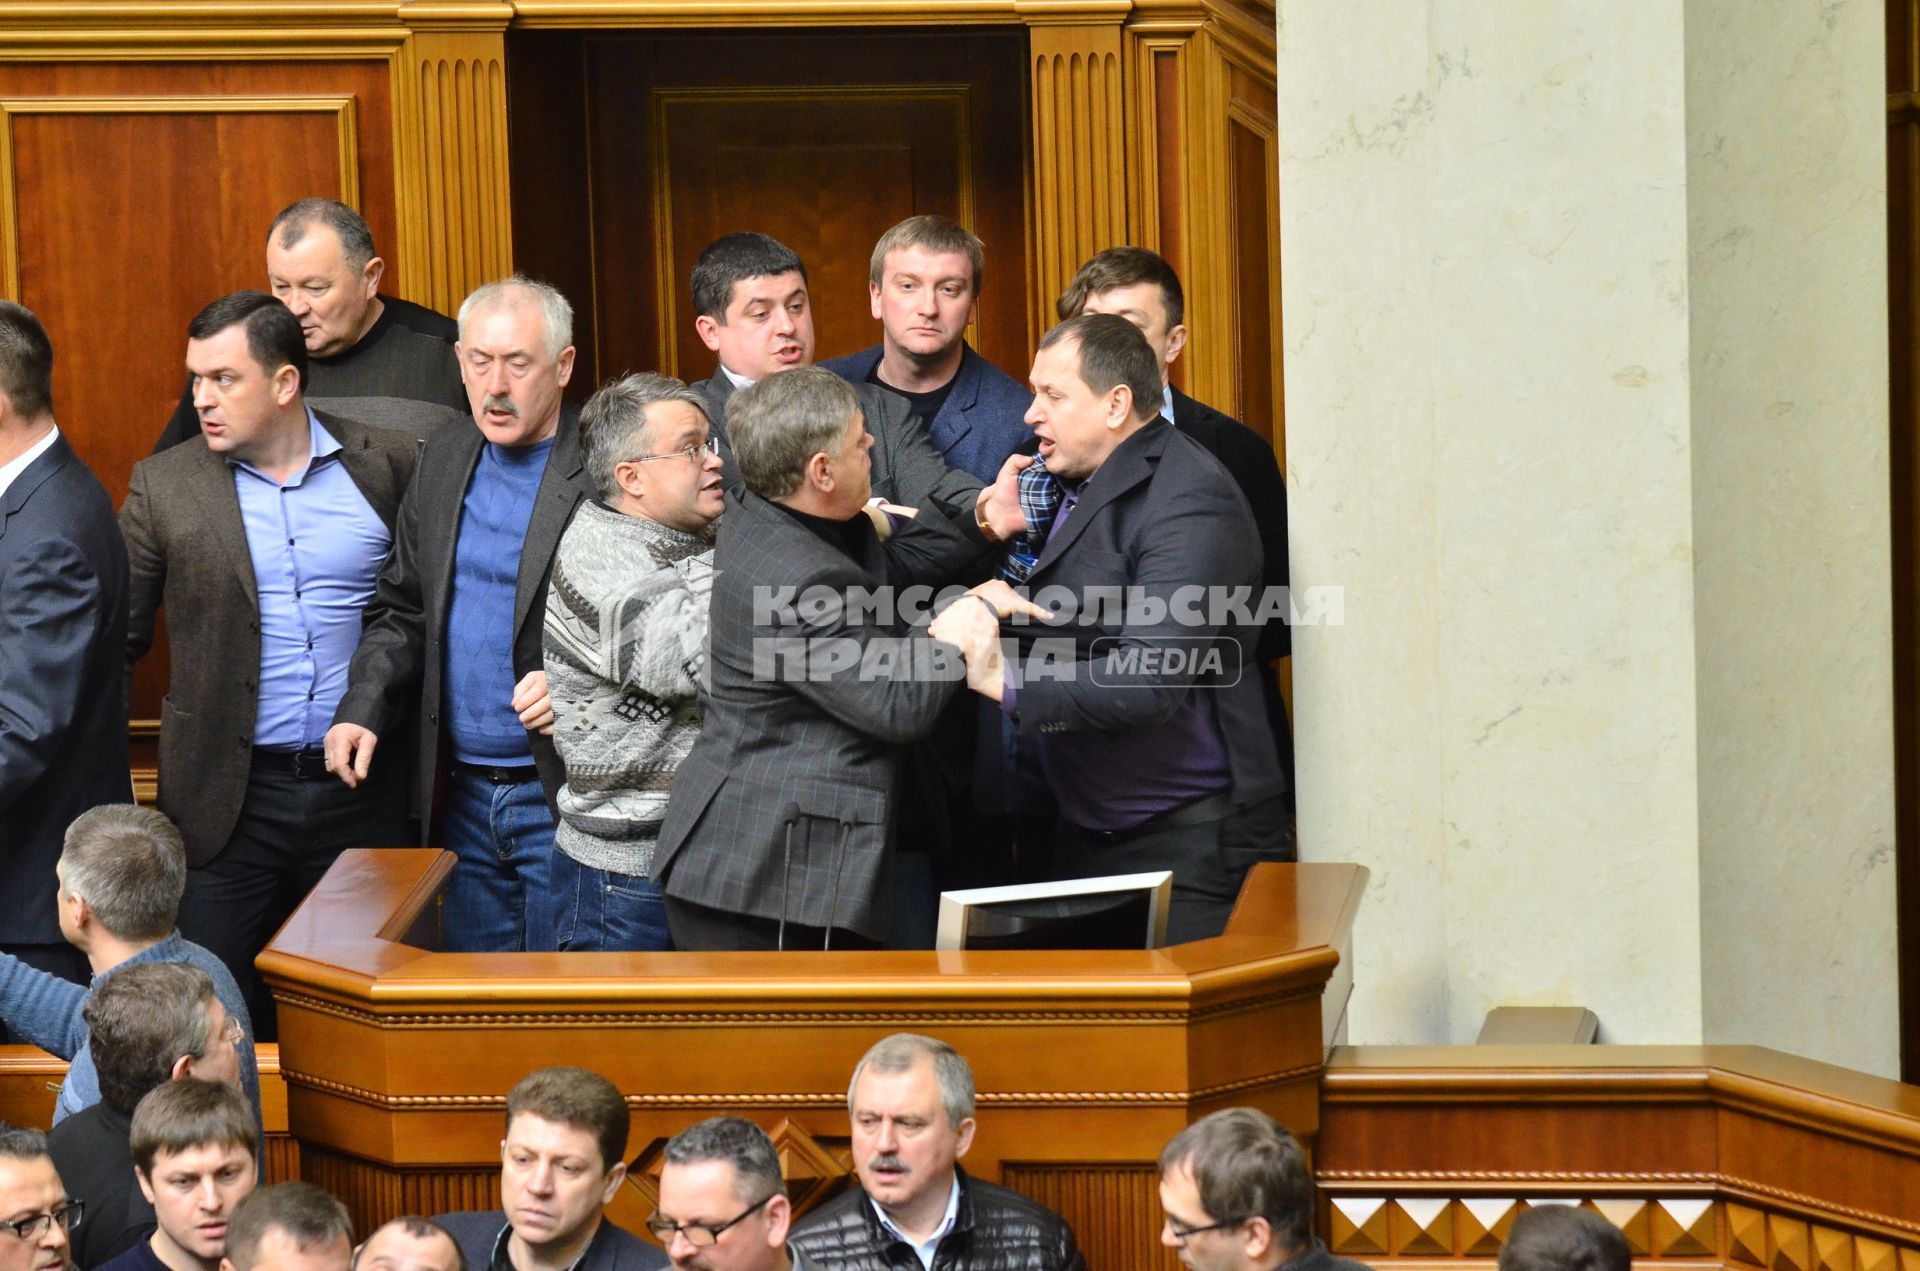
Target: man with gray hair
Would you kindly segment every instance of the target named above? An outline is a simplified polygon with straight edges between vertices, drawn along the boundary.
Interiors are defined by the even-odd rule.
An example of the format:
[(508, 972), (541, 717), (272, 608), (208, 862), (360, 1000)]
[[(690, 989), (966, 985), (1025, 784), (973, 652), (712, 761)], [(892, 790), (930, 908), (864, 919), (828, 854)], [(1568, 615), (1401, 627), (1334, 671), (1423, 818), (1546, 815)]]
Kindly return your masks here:
[(243, 1033), (239, 1059), (243, 1087), (258, 1114), (259, 1086), (248, 1012), (243, 994), (223, 962), (210, 951), (183, 938), (173, 926), (186, 878), (185, 852), (178, 831), (163, 813), (129, 804), (109, 804), (85, 812), (69, 826), (56, 872), (60, 928), (70, 943), (86, 957), (94, 975), (84, 989), (0, 952), (0, 1017), (29, 1040), (71, 1063), (55, 1107), (54, 1123), (101, 1101), (102, 1087), (90, 1046), (85, 1012), (91, 997), (127, 968), (152, 963), (184, 963), (205, 973), (226, 1017), (236, 1019)]
[[(359, 212), (335, 199), (304, 198), (279, 211), (267, 233), (266, 262), (270, 291), (285, 303), (299, 321), (309, 355), (310, 403), (374, 426), (392, 428), (423, 440), (436, 430), (465, 422), (467, 407), (453, 348), (457, 336), (454, 322), (438, 312), (378, 291), (386, 273), (370, 228)], [(155, 454), (200, 435), (190, 382), (155, 446)]]
[(740, 1117), (714, 1117), (690, 1127), (667, 1141), (659, 1182), (657, 1211), (646, 1223), (677, 1271), (801, 1271), (819, 1266), (786, 1241), (793, 1215), (774, 1145), (760, 1127)]
[(940, 1039), (902, 1032), (874, 1044), (856, 1065), (848, 1094), (854, 1164), (860, 1183), (799, 1222), (789, 1242), (815, 1261), (845, 1271), (892, 1271), (918, 1263), (922, 1271), (1086, 1271), (1071, 1229), (1057, 1214), (1009, 1189), (972, 1178), (957, 1164), (974, 1139), (975, 1086), (967, 1060)]
[(349, 1271), (352, 1257), (352, 1221), (343, 1203), (331, 1194), (307, 1182), (291, 1181), (255, 1189), (233, 1209), (219, 1271)]
[[(477, 428), (449, 429), (430, 439), (399, 513), (393, 551), (379, 577), (373, 604), (325, 745), (327, 767), (350, 788), (367, 779), (375, 762), (410, 770), (427, 838), (458, 856), (445, 896), (445, 948), (466, 951), (552, 950), (555, 940), (545, 905), (556, 823), (552, 802), (565, 774), (550, 737), (553, 717), (542, 655), (545, 604), (555, 549), (578, 504), (594, 495), (579, 439), (579, 412), (561, 399), (573, 369), (572, 306), (551, 286), (516, 275), (480, 287), (460, 306), (460, 365)], [(429, 806), (442, 778), (446, 779), (442, 824), (435, 830)]]
[(561, 950), (663, 950), (672, 948), (661, 895), (650, 875), (653, 852), (674, 774), (699, 732), (698, 694), (704, 665), (713, 559), (713, 525), (724, 509), (721, 462), (701, 398), (678, 380), (646, 372), (607, 384), (585, 405), (580, 422), (586, 466), (600, 497), (583, 505), (563, 536), (555, 557), (545, 616), (545, 664), (554, 713), (554, 742), (566, 769), (549, 894), (556, 947)]
[(678, 771), (654, 860), (676, 947), (694, 949), (873, 946), (885, 933), (895, 769), (904, 745), (927, 734), (955, 687), (957, 653), (910, 631), (909, 586), (939, 584), (975, 546), (932, 505), (907, 518), (868, 508), (870, 435), (853, 388), (823, 369), (802, 367), (764, 378), (730, 399), (732, 442), (744, 488), (729, 493), (716, 548), (706, 711), (700, 736)]
[(68, 1233), (81, 1222), (84, 1206), (68, 1194), (48, 1152), (45, 1135), (35, 1129), (17, 1128), (0, 1120), (0, 1222), (0, 1271), (67, 1271), (72, 1266)]

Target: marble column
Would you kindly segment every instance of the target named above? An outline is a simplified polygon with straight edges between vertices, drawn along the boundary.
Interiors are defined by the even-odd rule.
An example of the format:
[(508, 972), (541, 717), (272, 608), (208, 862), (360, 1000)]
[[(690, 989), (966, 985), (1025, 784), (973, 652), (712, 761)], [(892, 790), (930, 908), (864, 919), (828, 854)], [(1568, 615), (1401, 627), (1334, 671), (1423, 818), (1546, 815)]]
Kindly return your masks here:
[(1281, 239), (1294, 582), (1344, 587), (1344, 623), (1295, 633), (1302, 857), (1358, 860), (1374, 870), (1360, 929), (1351, 1033), (1357, 1042), (1470, 1042), (1490, 1007), (1574, 1003), (1595, 1009), (1606, 1041), (1756, 1043), (1887, 1074), (1896, 1070), (1882, 11), (1864, 0), (1754, 6), (1741, 0), (1653, 0), (1514, 5), (1506, 0), (1280, 0), (1279, 76)]

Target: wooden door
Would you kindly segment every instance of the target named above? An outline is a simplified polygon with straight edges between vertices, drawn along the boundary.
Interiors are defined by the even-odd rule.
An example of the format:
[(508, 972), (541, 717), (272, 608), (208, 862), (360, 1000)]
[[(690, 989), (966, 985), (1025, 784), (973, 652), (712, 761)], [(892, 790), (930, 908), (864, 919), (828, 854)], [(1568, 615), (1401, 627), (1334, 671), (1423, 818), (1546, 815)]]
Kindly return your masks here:
[(976, 348), (1023, 379), (1030, 347), (1024, 294), (1027, 248), (1025, 31), (985, 29), (977, 32), (775, 32), (510, 35), (509, 70), (516, 263), (568, 290), (579, 313), (577, 394), (629, 370), (661, 370), (693, 381), (711, 375), (714, 361), (693, 330), (688, 279), (697, 253), (715, 237), (744, 229), (769, 233), (796, 250), (808, 265), (820, 358), (842, 355), (879, 342), (866, 297), (870, 251), (880, 232), (911, 214), (934, 212), (952, 216), (985, 239), (989, 264), (975, 330)]

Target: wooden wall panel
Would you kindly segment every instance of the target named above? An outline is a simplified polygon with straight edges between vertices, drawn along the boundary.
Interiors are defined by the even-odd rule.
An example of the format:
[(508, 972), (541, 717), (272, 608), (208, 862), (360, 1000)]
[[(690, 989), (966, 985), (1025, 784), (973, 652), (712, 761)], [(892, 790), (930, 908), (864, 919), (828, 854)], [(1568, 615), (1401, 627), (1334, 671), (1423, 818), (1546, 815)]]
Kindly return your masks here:
[[(206, 302), (231, 289), (265, 287), (264, 236), (274, 212), (298, 198), (314, 194), (358, 201), (384, 254), (397, 245), (388, 64), (384, 61), (0, 63), (7, 144), (0, 146), (0, 178), (18, 233), (0, 248), (17, 264), (17, 298), (43, 318), (56, 347), (56, 412), (63, 430), (118, 503), (134, 464), (149, 453), (182, 388), (186, 323)], [(157, 718), (168, 656), (163, 638), (136, 671), (132, 714), (137, 721)], [(405, 295), (405, 262), (389, 257), (389, 289)]]
[(819, 357), (839, 356), (879, 341), (866, 296), (871, 244), (887, 226), (915, 212), (939, 211), (969, 224), (987, 243), (989, 272), (975, 326), (976, 348), (1017, 374), (1025, 373), (1029, 346), (1022, 281), (1028, 269), (1022, 32), (987, 29), (961, 35), (918, 32), (586, 34), (535, 32), (509, 34), (508, 53), (514, 92), (514, 246), (517, 265), (568, 286), (578, 311), (584, 309), (575, 395), (628, 370), (660, 369), (695, 380), (711, 374), (713, 359), (692, 330), (688, 284), (693, 259), (712, 237), (742, 229), (772, 233), (801, 254), (809, 269)]
[[(1130, 1163), (1063, 1165), (1007, 1162), (1002, 1169), (1004, 1184), (1063, 1215), (1073, 1230), (1089, 1268), (1132, 1264), (1172, 1271), (1180, 1264), (1175, 1252), (1160, 1245), (1161, 1220), (1158, 1197), (1158, 1172), (1155, 1166)], [(1158, 1257), (1142, 1253), (1158, 1249)]]

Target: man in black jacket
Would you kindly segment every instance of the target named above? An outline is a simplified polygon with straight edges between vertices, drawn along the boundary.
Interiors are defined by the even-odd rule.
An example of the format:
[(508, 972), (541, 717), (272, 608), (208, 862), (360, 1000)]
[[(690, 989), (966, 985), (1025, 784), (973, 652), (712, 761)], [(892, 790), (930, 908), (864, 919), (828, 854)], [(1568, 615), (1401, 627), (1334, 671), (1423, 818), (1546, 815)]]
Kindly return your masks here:
[(860, 1184), (813, 1212), (797, 1226), (788, 1241), (810, 1260), (843, 1271), (1086, 1271), (1070, 1227), (1055, 1213), (1008, 1189), (968, 1177), (956, 1162), (969, 1148), (975, 1131), (973, 1077), (967, 1061), (945, 1043), (931, 1037), (901, 1033), (876, 1043), (856, 1066), (849, 1092), (853, 1157)]

